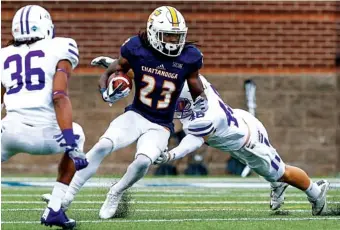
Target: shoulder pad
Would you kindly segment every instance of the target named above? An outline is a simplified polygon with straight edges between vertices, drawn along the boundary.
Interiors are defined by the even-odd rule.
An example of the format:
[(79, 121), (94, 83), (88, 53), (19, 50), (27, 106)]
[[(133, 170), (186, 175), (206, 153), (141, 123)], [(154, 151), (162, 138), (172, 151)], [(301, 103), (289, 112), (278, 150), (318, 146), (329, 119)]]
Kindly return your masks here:
[(70, 61), (73, 69), (78, 65), (79, 61), (79, 52), (76, 41), (74, 39), (70, 38), (57, 37), (53, 39), (54, 47), (59, 58), (59, 60), (63, 60), (65, 59)]
[(212, 121), (207, 119), (196, 119), (192, 121), (191, 121), (188, 126), (188, 134), (191, 134), (195, 136), (203, 137), (208, 135), (214, 132), (215, 128)]
[(121, 49), (121, 55), (122, 57), (127, 59), (128, 60), (134, 55), (134, 51), (142, 45), (141, 41), (139, 37), (140, 36), (134, 36), (129, 38), (122, 44)]
[(181, 54), (183, 61), (184, 62), (188, 64), (194, 64), (199, 61), (202, 62), (203, 56), (203, 55), (199, 49), (194, 45), (192, 44), (190, 44), (185, 46)]
[(188, 45), (186, 45), (181, 54), (180, 58), (181, 62), (186, 63), (190, 72), (194, 72), (198, 70), (202, 67), (203, 63), (203, 55), (200, 51), (200, 50), (196, 48), (197, 47), (192, 44)]

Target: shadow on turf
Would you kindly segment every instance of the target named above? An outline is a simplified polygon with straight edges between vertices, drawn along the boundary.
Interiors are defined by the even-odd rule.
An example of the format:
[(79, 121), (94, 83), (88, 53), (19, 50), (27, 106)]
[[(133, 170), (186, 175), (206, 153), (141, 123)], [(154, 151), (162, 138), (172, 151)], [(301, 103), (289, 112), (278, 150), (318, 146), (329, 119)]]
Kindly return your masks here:
[(336, 216), (340, 216), (340, 204), (336, 202), (339, 202), (340, 190), (339, 188), (333, 188), (329, 189), (333, 191), (336, 193), (331, 200), (328, 199), (329, 202), (330, 200), (328, 207), (328, 211), (327, 215)]
[(274, 211), (270, 213), (270, 215), (274, 215), (283, 216), (290, 215), (290, 212), (287, 210), (276, 210), (278, 211)]
[[(119, 202), (118, 208), (116, 214), (111, 218), (126, 218), (133, 214), (134, 213), (134, 209), (131, 205), (130, 202), (132, 199), (132, 195), (130, 191), (128, 190), (126, 190), (123, 195), (120, 204)], [(81, 230), (82, 223), (77, 224), (77, 226), (72, 230)]]
[(132, 198), (132, 194), (131, 193), (128, 189), (127, 191), (125, 191), (122, 197), (121, 201), (118, 206), (118, 208), (116, 214), (112, 217), (115, 218), (125, 218), (129, 216), (134, 213), (134, 209), (132, 209), (131, 204), (130, 202)]

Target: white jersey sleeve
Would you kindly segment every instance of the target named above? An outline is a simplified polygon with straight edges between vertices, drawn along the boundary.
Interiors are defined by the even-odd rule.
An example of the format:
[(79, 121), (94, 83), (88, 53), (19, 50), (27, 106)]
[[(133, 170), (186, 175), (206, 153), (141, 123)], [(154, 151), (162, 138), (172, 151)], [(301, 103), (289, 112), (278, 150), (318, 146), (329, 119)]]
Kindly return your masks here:
[(213, 123), (213, 119), (209, 119), (209, 117), (204, 118), (204, 117), (200, 118), (197, 118), (190, 122), (188, 125), (186, 133), (189, 134), (199, 137), (202, 137), (207, 136), (214, 132), (215, 129)]
[(77, 44), (75, 40), (71, 38), (56, 37), (58, 38), (53, 38), (56, 49), (55, 51), (59, 60), (67, 60), (71, 62), (73, 70), (75, 68), (76, 68), (79, 62), (79, 52)]

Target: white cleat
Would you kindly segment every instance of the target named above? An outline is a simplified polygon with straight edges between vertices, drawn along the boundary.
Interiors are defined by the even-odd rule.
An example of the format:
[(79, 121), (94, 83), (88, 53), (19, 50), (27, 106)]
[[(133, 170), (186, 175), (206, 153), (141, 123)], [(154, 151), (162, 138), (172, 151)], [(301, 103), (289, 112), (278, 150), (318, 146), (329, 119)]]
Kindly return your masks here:
[[(72, 200), (63, 199), (61, 205), (61, 209), (65, 212), (67, 211), (69, 207), (72, 202)], [(48, 204), (51, 198), (51, 194), (43, 194), (41, 197), (42, 201), (46, 202)]]
[(271, 210), (276, 210), (280, 208), (284, 203), (285, 196), (284, 198), (286, 188), (289, 186), (287, 183), (283, 183), (283, 182), (277, 187), (271, 187), (271, 191), (270, 195), (271, 199), (270, 202), (270, 206)]
[(123, 192), (121, 193), (115, 192), (117, 191), (112, 191), (110, 190), (107, 194), (107, 196), (105, 201), (101, 208), (99, 213), (99, 217), (102, 219), (107, 219), (111, 218), (116, 214), (120, 200), (122, 199)]
[(321, 192), (316, 200), (314, 200), (308, 197), (309, 202), (312, 204), (312, 215), (322, 215), (326, 213), (327, 212), (327, 208), (326, 195), (329, 188), (330, 184), (327, 180), (320, 180), (315, 183), (320, 187), (321, 191)]

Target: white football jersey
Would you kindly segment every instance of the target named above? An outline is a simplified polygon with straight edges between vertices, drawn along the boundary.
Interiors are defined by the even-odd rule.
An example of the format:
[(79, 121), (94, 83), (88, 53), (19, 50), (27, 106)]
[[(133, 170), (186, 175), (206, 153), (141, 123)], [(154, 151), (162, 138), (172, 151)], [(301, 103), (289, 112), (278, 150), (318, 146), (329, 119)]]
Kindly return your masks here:
[[(247, 126), (242, 117), (242, 113), (237, 109), (234, 110), (224, 103), (218, 94), (218, 93), (210, 84), (210, 83), (201, 79), (206, 88), (205, 93), (208, 99), (208, 105), (209, 107), (202, 117), (195, 115), (198, 117), (193, 117), (193, 116), (180, 120), (183, 125), (183, 129), (186, 133), (190, 133), (196, 136), (205, 136), (208, 134), (212, 133), (209, 137), (206, 143), (210, 146), (225, 151), (231, 151), (240, 149), (245, 143), (249, 131)], [(248, 113), (242, 110), (240, 111)]]
[(7, 114), (20, 120), (36, 124), (47, 124), (56, 123), (55, 113), (52, 98), (53, 80), (56, 70), (57, 63), (61, 60), (70, 60), (73, 69), (78, 65), (79, 59), (79, 53), (76, 42), (70, 38), (65, 38), (59, 37), (52, 39), (44, 39), (36, 42), (30, 45), (23, 45), (16, 47), (12, 45), (5, 48), (1, 49), (1, 80), (2, 84), (6, 89), (6, 93), (4, 96), (4, 101), (7, 112)]

